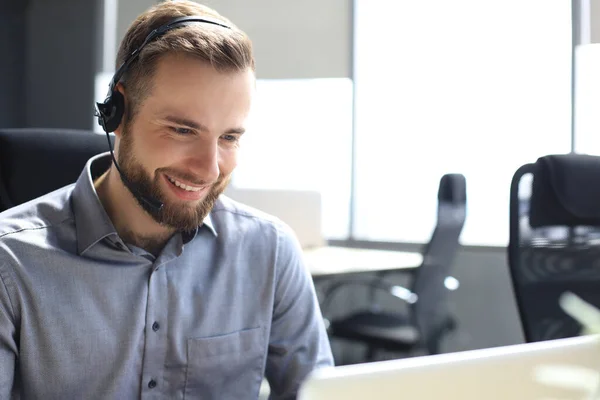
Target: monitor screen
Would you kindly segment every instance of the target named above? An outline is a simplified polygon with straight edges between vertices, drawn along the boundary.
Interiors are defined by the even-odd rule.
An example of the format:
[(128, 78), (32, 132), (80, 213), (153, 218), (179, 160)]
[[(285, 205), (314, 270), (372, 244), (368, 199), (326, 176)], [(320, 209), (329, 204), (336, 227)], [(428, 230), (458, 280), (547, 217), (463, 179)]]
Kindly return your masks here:
[(444, 399), (479, 400), (533, 399), (540, 400), (556, 399), (567, 400), (591, 399), (589, 392), (596, 389), (600, 380), (600, 340), (597, 335), (580, 337), (429, 356), (328, 368), (314, 371), (303, 384), (299, 396), (299, 400), (374, 399), (382, 400), (401, 399), (437, 400)]

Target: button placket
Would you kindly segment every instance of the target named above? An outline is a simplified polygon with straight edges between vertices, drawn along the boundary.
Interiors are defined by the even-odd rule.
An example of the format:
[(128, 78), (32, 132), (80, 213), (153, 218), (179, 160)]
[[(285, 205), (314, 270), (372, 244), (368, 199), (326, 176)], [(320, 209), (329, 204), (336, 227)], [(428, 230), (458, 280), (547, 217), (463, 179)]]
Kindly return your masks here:
[(146, 379), (147, 390), (158, 389), (158, 382), (165, 378), (164, 366), (166, 362), (166, 341), (161, 329), (161, 322), (165, 320), (167, 311), (165, 307), (167, 303), (167, 292), (166, 273), (162, 267), (158, 272), (157, 267), (156, 261), (151, 268), (149, 279), (148, 292), (148, 303), (146, 313), (146, 337), (144, 353), (144, 362), (143, 373)]

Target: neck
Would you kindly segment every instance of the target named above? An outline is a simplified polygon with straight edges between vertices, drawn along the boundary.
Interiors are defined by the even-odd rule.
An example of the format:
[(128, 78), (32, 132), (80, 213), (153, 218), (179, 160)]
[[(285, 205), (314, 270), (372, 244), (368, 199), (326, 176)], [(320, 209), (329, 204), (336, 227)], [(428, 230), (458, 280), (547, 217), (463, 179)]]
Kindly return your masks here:
[(96, 180), (94, 184), (100, 200), (121, 239), (127, 243), (140, 247), (156, 256), (175, 231), (156, 222), (149, 214), (145, 212), (121, 179), (113, 163), (108, 171)]

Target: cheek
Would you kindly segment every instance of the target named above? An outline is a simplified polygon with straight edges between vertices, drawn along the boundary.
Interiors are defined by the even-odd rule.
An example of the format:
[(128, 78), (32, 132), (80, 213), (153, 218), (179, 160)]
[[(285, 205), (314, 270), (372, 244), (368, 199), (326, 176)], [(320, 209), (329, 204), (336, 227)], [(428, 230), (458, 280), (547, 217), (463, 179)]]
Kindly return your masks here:
[(144, 148), (144, 157), (147, 161), (149, 168), (156, 169), (167, 166), (176, 164), (187, 157), (186, 151), (187, 147), (183, 144), (179, 144), (171, 140), (166, 140), (162, 138), (152, 140), (148, 140)]
[(224, 176), (230, 175), (232, 171), (236, 168), (238, 161), (238, 149), (237, 148), (233, 149), (227, 149), (221, 150), (219, 158), (219, 166), (220, 174)]

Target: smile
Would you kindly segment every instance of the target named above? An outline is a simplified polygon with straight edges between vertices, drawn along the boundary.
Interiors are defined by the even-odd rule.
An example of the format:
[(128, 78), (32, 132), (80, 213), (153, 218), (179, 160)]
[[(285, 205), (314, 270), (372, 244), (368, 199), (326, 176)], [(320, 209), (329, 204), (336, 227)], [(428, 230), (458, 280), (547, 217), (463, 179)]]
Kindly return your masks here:
[(197, 192), (205, 188), (204, 186), (200, 186), (200, 187), (186, 185), (186, 184), (168, 176), (166, 176), (168, 180), (176, 186), (184, 190), (191, 192)]

